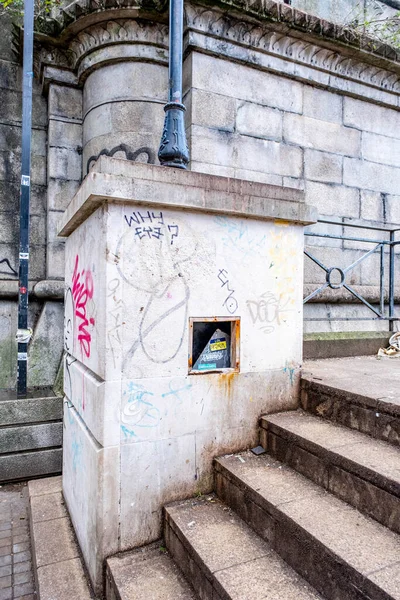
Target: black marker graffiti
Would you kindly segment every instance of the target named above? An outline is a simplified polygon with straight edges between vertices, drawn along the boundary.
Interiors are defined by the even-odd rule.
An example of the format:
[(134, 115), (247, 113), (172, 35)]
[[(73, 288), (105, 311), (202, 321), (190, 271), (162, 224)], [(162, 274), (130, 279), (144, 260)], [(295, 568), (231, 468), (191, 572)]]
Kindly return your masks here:
[[(10, 273), (16, 276), (18, 275), (18, 273), (11, 265), (8, 259), (7, 258), (3, 258), (5, 259), (0, 260), (0, 265), (4, 264), (3, 263), (7, 265), (8, 269), (12, 272)], [(1, 268), (0, 267), (0, 272), (4, 273), (8, 272)]]
[(234, 296), (235, 290), (230, 288), (230, 283), (228, 277), (228, 272), (224, 269), (220, 269), (218, 275), (218, 279), (222, 282), (222, 287), (226, 286), (226, 289), (229, 293), (222, 305), (226, 307), (226, 308), (230, 314), (234, 314), (238, 307), (238, 302)]
[(165, 223), (163, 213), (156, 214), (150, 211), (133, 211), (131, 215), (124, 215), (124, 218), (129, 227), (133, 227), (135, 230), (135, 234), (140, 240), (144, 238), (154, 238), (160, 240), (165, 234), (165, 226), (170, 234), (170, 244), (173, 245), (174, 239), (178, 237), (179, 231), (179, 226), (175, 224), (169, 224)]
[[(162, 364), (173, 360), (178, 353), (183, 343), (188, 317), (188, 303), (190, 295), (190, 291), (188, 286), (180, 273), (165, 286), (159, 287), (151, 294), (145, 307), (139, 327), (139, 336), (128, 352), (124, 359), (123, 368), (124, 370), (140, 346), (144, 353), (151, 362)], [(171, 348), (170, 345), (164, 344), (160, 340), (156, 348), (150, 344), (147, 344), (146, 339), (153, 330), (154, 330), (169, 317), (179, 311), (181, 315), (180, 323), (181, 322), (182, 330), (179, 326), (179, 334), (176, 338), (177, 342), (175, 346)], [(154, 310), (154, 304), (161, 299), (172, 295), (170, 290), (173, 289), (176, 295), (178, 286), (184, 294), (184, 298), (153, 320), (152, 314), (157, 314), (157, 310)]]
[(94, 163), (99, 157), (103, 155), (111, 157), (119, 152), (123, 152), (127, 160), (134, 161), (142, 154), (146, 154), (148, 159), (147, 162), (149, 164), (155, 164), (155, 152), (151, 148), (147, 147), (142, 147), (135, 151), (133, 151), (125, 144), (121, 144), (109, 150), (103, 149), (99, 154), (91, 156), (88, 160), (86, 169), (89, 173), (89, 169), (92, 163)]

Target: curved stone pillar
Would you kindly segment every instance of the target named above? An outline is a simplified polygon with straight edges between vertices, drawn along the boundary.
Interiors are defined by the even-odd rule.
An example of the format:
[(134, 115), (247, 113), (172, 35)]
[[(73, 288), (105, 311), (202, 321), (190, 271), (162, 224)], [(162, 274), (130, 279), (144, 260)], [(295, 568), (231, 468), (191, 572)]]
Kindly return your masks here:
[(75, 70), (83, 87), (83, 176), (85, 176), (90, 166), (100, 154), (144, 162), (155, 163), (164, 121), (163, 107), (167, 99), (168, 79), (168, 28), (164, 25), (130, 19), (97, 24), (80, 33), (69, 46), (75, 60)]

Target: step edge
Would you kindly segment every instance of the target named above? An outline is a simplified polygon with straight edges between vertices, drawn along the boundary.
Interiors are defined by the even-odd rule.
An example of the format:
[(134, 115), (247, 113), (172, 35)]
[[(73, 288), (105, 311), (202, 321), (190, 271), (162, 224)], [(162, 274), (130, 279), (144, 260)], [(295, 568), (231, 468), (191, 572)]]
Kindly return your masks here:
[[(369, 586), (381, 594), (384, 593), (388, 600), (396, 600), (387, 594), (384, 589), (379, 586), (369, 579), (369, 575), (373, 572), (362, 573), (335, 552), (314, 536), (303, 526), (298, 523), (279, 509), (279, 505), (274, 505), (252, 487), (241, 480), (251, 501), (255, 503), (260, 509), (265, 510), (266, 504), (274, 510), (269, 512), (272, 518), (281, 523), (284, 529), (289, 525), (292, 529), (292, 535), (303, 541), (306, 537), (307, 543), (311, 542), (315, 544), (319, 552), (324, 551), (328, 554), (329, 558), (336, 562), (345, 572), (349, 572), (354, 575), (359, 584), (366, 580)], [(220, 476), (225, 477), (225, 472), (233, 475), (235, 479), (239, 478), (229, 470), (228, 466), (220, 464), (224, 472), (220, 471)], [(295, 571), (321, 594), (324, 593), (317, 589), (314, 583), (308, 580), (302, 572)], [(280, 554), (276, 544), (269, 541), (273, 550)], [(360, 591), (364, 594), (368, 592), (360, 587)], [(289, 566), (296, 571), (294, 566), (288, 562)], [(234, 486), (235, 484), (231, 478), (227, 477)], [(254, 530), (263, 539), (261, 535), (258, 531)], [(262, 500), (257, 503), (257, 499)], [(245, 522), (245, 519), (239, 515)], [(286, 558), (282, 558), (287, 562)]]
[(326, 393), (328, 395), (334, 394), (335, 398), (341, 402), (350, 400), (353, 404), (395, 417), (400, 417), (400, 406), (387, 401), (386, 401), (343, 389), (339, 387), (330, 385), (323, 381), (316, 381), (311, 374), (309, 375), (303, 373), (300, 381), (301, 391), (307, 391), (311, 389), (313, 391)]
[[(389, 493), (395, 497), (400, 499), (400, 482), (380, 473), (372, 468), (364, 466), (357, 462), (344, 456), (340, 452), (341, 447), (333, 448), (327, 448), (318, 443), (307, 438), (303, 435), (286, 429), (281, 425), (275, 423), (271, 423), (267, 416), (261, 418), (261, 428), (267, 431), (270, 431), (283, 439), (295, 444), (300, 448), (323, 460), (326, 459), (334, 466), (338, 467), (367, 482)], [(377, 439), (368, 436), (368, 441)], [(366, 434), (361, 433), (359, 434), (367, 437)], [(357, 469), (360, 469), (361, 473), (357, 473)], [(268, 422), (268, 427), (263, 426)]]

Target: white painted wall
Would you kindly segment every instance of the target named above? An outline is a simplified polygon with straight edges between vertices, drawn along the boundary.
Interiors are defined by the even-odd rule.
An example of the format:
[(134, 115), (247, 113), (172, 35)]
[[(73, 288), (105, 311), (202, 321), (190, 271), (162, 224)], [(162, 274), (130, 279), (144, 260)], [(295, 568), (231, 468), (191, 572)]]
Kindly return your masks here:
[[(299, 225), (214, 214), (151, 208), (128, 203), (103, 205), (69, 236), (66, 245), (66, 367), (65, 372), (64, 493), (92, 579), (99, 581), (103, 556), (157, 539), (160, 535), (161, 507), (168, 502), (212, 489), (212, 459), (217, 455), (258, 444), (258, 417), (263, 413), (295, 407), (302, 346), (302, 304), (303, 228)], [(188, 375), (189, 317), (215, 317), (241, 317), (240, 373)], [(97, 560), (90, 559), (95, 538)], [(104, 500), (108, 509), (98, 508)]]

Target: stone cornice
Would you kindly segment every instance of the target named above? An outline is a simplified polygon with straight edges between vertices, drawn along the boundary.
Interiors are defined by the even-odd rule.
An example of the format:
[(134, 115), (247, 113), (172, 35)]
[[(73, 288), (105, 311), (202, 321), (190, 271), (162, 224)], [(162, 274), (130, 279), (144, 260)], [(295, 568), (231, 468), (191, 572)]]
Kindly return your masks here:
[(306, 224), (315, 223), (318, 217), (316, 209), (304, 203), (304, 193), (295, 189), (223, 177), (147, 164), (128, 161), (101, 156), (94, 164), (65, 211), (60, 223), (59, 237), (67, 237), (91, 214), (106, 202), (144, 204), (148, 206), (176, 208), (187, 211), (214, 213), (255, 218), (262, 220), (277, 220), (286, 222)]
[(79, 33), (71, 42), (69, 46), (68, 52), (71, 63), (75, 69), (77, 68), (86, 55), (93, 51), (103, 47), (119, 44), (135, 44), (140, 43), (152, 45), (168, 49), (168, 26), (163, 24), (130, 19), (126, 20), (115, 20), (96, 24)]
[[(357, 38), (355, 33), (296, 10), (285, 4), (271, 0), (219, 0), (218, 7), (185, 3), (186, 49), (198, 50), (305, 81), (309, 83), (398, 108), (400, 107), (400, 65), (398, 54), (391, 48), (381, 45), (371, 48), (371, 40)], [(75, 17), (57, 39), (41, 36), (39, 57), (35, 62), (73, 70), (81, 84), (85, 76), (99, 64), (134, 59), (167, 62), (168, 32), (165, 14), (153, 8), (151, 15), (143, 0), (114, 6), (114, 0), (108, 0), (104, 11), (91, 9), (99, 4), (89, 2), (84, 10), (79, 3), (74, 5)], [(135, 18), (123, 18), (131, 15), (135, 10)]]
[[(400, 51), (388, 45), (361, 34), (350, 28), (333, 23), (299, 10), (280, 1), (270, 0), (220, 0), (213, 2), (206, 0), (201, 0), (211, 10), (217, 8), (229, 15), (234, 15), (238, 18), (245, 18), (252, 17), (261, 24), (265, 22), (280, 24), (283, 28), (300, 31), (302, 35), (306, 33), (318, 38), (323, 38), (325, 42), (332, 42), (337, 46), (345, 46), (350, 50), (367, 52), (371, 55), (390, 60), (400, 62)], [(88, 26), (100, 21), (127, 18), (141, 18), (167, 22), (168, 0), (81, 0), (70, 4), (67, 8), (61, 10), (59, 18), (50, 23), (46, 23), (46, 33), (63, 40), (69, 38)]]
[[(278, 72), (319, 85), (357, 96), (367, 96), (372, 100), (398, 107), (400, 106), (400, 64), (383, 58), (379, 59), (369, 53), (334, 45), (306, 34), (300, 36), (298, 31), (279, 28), (276, 23), (262, 23), (238, 18), (219, 10), (206, 8), (198, 5), (186, 5), (186, 15), (187, 47), (200, 48), (204, 51), (235, 60), (239, 60), (254, 67)], [(351, 90), (348, 85), (350, 81), (359, 86)]]

